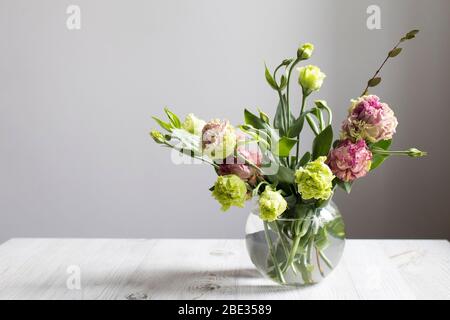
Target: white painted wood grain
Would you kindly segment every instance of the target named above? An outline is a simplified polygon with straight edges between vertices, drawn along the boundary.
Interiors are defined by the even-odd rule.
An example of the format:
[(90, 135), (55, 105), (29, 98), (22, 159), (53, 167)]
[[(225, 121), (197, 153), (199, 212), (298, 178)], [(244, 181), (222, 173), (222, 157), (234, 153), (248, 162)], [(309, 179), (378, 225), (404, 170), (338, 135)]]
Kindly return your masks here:
[[(444, 240), (348, 240), (342, 260), (333, 272), (319, 284), (302, 288), (282, 287), (261, 276), (253, 266), (247, 254), (243, 240), (205, 240), (167, 239), (161, 240), (125, 239), (12, 239), (0, 246), (0, 299), (450, 299), (450, 243)], [(68, 277), (67, 268), (72, 265), (79, 266), (81, 273), (81, 290), (69, 290), (66, 284)]]

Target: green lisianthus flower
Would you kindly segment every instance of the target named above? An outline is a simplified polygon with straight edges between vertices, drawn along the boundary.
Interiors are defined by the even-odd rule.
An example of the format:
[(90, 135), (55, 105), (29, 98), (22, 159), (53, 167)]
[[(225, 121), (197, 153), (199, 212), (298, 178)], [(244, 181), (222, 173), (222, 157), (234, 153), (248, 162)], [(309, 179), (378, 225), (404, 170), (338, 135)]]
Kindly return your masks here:
[(314, 50), (314, 45), (310, 43), (304, 43), (298, 50), (298, 57), (304, 60), (310, 58)]
[(324, 163), (327, 157), (322, 156), (295, 171), (295, 181), (298, 186), (298, 190), (304, 200), (313, 199), (311, 198), (326, 200), (331, 196), (332, 190), (332, 181), (335, 177), (329, 167)]
[(305, 92), (309, 92), (316, 91), (320, 89), (323, 83), (323, 81), (326, 76), (320, 69), (319, 67), (312, 65), (302, 67), (298, 68), (299, 72), (299, 83)]
[(282, 196), (279, 191), (275, 191), (270, 187), (266, 187), (265, 191), (261, 194), (259, 200), (260, 218), (265, 221), (273, 221), (277, 219), (287, 208), (287, 202)]
[(213, 189), (212, 196), (222, 205), (221, 209), (224, 211), (228, 210), (231, 206), (244, 207), (245, 202), (247, 198), (247, 188), (245, 182), (236, 175), (230, 174), (232, 175), (218, 176), (218, 177)]
[(164, 135), (160, 132), (156, 130), (152, 130), (150, 133), (150, 135), (156, 143), (161, 144), (165, 142), (165, 140)]
[(200, 136), (203, 128), (206, 123), (204, 120), (197, 118), (194, 114), (190, 113), (186, 117), (183, 123), (182, 124), (182, 128), (192, 134), (194, 134)]

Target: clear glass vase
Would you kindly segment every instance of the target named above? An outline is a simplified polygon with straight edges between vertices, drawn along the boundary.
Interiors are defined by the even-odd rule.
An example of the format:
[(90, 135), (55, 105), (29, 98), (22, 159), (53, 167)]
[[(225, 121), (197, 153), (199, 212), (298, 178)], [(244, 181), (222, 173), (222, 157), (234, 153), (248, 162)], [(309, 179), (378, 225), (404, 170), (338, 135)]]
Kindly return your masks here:
[(331, 201), (322, 208), (310, 210), (300, 218), (292, 219), (278, 219), (272, 222), (266, 222), (260, 219), (257, 205), (253, 209), (248, 218), (246, 226), (246, 246), (252, 262), (261, 273), (280, 284), (298, 286), (318, 283), (336, 267), (343, 253), (345, 242), (345, 228), (342, 218), (336, 205)]

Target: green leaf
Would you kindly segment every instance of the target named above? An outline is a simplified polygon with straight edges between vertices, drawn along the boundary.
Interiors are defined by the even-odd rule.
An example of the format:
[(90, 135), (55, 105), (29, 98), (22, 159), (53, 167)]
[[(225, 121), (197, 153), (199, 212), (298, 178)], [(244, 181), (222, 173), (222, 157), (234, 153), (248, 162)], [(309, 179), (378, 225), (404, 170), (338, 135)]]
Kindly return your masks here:
[(269, 178), (270, 182), (277, 184), (277, 183), (291, 185), (289, 184), (294, 184), (294, 171), (289, 168), (282, 166), (280, 166), (277, 173), (273, 175), (267, 175), (267, 178)]
[(270, 121), (268, 115), (262, 111), (263, 110), (258, 109), (260, 115), (260, 119), (266, 123), (269, 124)]
[(397, 56), (402, 50), (402, 48), (398, 48), (400, 47), (396, 48), (390, 51), (388, 55), (392, 58)]
[(280, 130), (280, 134), (283, 135), (285, 134), (284, 129), (283, 117), (284, 113), (283, 107), (281, 99), (280, 99), (277, 107), (276, 112), (273, 123), (275, 129), (276, 129)]
[(172, 125), (176, 128), (181, 128), (181, 122), (177, 115), (176, 115), (172, 112), (166, 107), (164, 110), (168, 117)]
[(266, 65), (265, 66), (265, 77), (267, 82), (274, 90), (278, 90), (278, 86), (271, 74)]
[(314, 160), (321, 156), (327, 156), (329, 151), (330, 150), (333, 138), (333, 133), (331, 125), (329, 125), (321, 132), (315, 138), (313, 142), (312, 157), (313, 161)]
[[(311, 206), (300, 202), (295, 205), (294, 214), (294, 218), (297, 219), (304, 219), (308, 214), (311, 210)], [(300, 233), (300, 230), (298, 230), (298, 233)], [(300, 227), (301, 227), (299, 223), (298, 225)]]
[(341, 180), (336, 178), (337, 180), (337, 185), (345, 191), (346, 191), (347, 194), (350, 194), (352, 186), (352, 182), (348, 182), (344, 181)]
[(266, 129), (265, 122), (255, 115), (246, 109), (244, 111), (244, 117), (245, 123), (252, 126), (257, 129)]
[(331, 221), (326, 224), (326, 227), (329, 234), (335, 237), (340, 239), (344, 239), (345, 237), (345, 226), (342, 217), (338, 216), (338, 217)]
[(314, 102), (317, 107), (322, 109), (326, 109), (329, 108), (326, 101), (324, 100), (315, 100)]
[(339, 144), (340, 144), (342, 140), (338, 139), (334, 141), (332, 145), (333, 148), (337, 148)]
[(320, 228), (317, 234), (314, 239), (315, 243), (315, 244), (319, 250), (324, 250), (330, 244), (327, 233), (326, 229), (323, 227), (321, 228)]
[(306, 165), (310, 160), (311, 158), (311, 154), (310, 152), (306, 152), (302, 157), (299, 162), (297, 167), (302, 167)]
[(381, 82), (381, 78), (380, 77), (376, 77), (371, 79), (368, 81), (368, 86), (370, 87), (374, 87), (376, 86)]
[(288, 207), (288, 208), (292, 208), (296, 205), (297, 201), (297, 196), (294, 194), (292, 194), (286, 197), (283, 198), (286, 200)]
[(290, 64), (294, 59), (292, 58), (288, 58), (290, 59), (284, 59), (281, 64), (282, 66), (286, 66)]
[(163, 121), (160, 119), (154, 116), (151, 117), (161, 126), (161, 127), (170, 132), (172, 131), (173, 127), (170, 123)]
[(287, 79), (285, 75), (282, 75), (280, 79), (280, 85), (279, 90), (283, 90), (287, 85)]
[(281, 157), (288, 157), (292, 148), (294, 147), (297, 142), (297, 140), (292, 138), (286, 137), (281, 137), (281, 139), (280, 139), (275, 147), (274, 152), (275, 154)]
[(308, 111), (303, 112), (301, 116), (300, 116), (291, 123), (288, 133), (288, 136), (292, 138), (297, 137), (301, 132), (303, 128), (306, 115), (312, 112), (312, 110), (308, 110)]
[[(274, 127), (274, 128), (279, 130), (281, 136), (286, 136), (287, 134), (287, 128), (285, 128), (285, 121), (284, 123), (285, 113), (286, 113), (283, 107), (282, 102), (280, 99), (279, 101), (273, 123)], [(290, 115), (290, 119), (288, 119), (288, 125), (291, 126), (294, 121), (294, 117), (292, 113)], [(284, 105), (286, 105), (286, 97), (284, 94), (281, 98), (285, 101)], [(293, 136), (288, 136), (291, 137)]]
[[(382, 164), (389, 156), (390, 155), (387, 155), (373, 154), (370, 171), (371, 170), (373, 170)], [(370, 149), (376, 148), (380, 148), (384, 150), (388, 150), (392, 142), (391, 138), (388, 140), (382, 140), (378, 142), (371, 145), (370, 144)]]

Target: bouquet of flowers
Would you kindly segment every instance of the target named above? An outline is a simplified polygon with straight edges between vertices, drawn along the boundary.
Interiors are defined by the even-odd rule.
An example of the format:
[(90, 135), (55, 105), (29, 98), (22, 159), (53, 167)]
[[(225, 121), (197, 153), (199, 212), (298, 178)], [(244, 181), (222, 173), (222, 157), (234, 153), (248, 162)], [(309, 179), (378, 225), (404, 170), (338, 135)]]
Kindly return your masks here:
[[(234, 127), (226, 120), (216, 119), (206, 122), (189, 113), (182, 122), (176, 114), (165, 108), (168, 121), (153, 117), (166, 133), (152, 129), (150, 134), (156, 143), (181, 153), (188, 157), (211, 165), (219, 177), (209, 191), (225, 212), (232, 206), (243, 207), (246, 201), (254, 199), (254, 207), (247, 223), (247, 247), (252, 261), (261, 272), (281, 284), (310, 284), (318, 281), (334, 268), (342, 253), (345, 233), (343, 221), (336, 206), (331, 200), (337, 186), (349, 193), (355, 181), (378, 167), (391, 155), (404, 155), (412, 157), (420, 157), (427, 154), (413, 147), (403, 151), (389, 150), (398, 123), (393, 110), (377, 96), (369, 93), (369, 89), (378, 85), (381, 81), (379, 74), (388, 59), (396, 57), (402, 50), (400, 44), (415, 37), (419, 30), (412, 30), (399, 40), (367, 84), (361, 95), (351, 101), (348, 116), (343, 122), (338, 137), (334, 139), (332, 127), (332, 111), (325, 100), (314, 100), (312, 107), (307, 107), (309, 97), (320, 89), (326, 76), (316, 65), (297, 66), (312, 57), (314, 46), (309, 43), (303, 44), (298, 49), (295, 57), (283, 60), (272, 72), (265, 66), (265, 80), (278, 96), (279, 102), (273, 120), (260, 109), (256, 114), (246, 109), (244, 113), (244, 123)], [(298, 108), (291, 105), (290, 88), (292, 75), (298, 78), (298, 84), (302, 94), (301, 104)], [(310, 150), (300, 154), (301, 134), (305, 127), (310, 127), (315, 137)]]

